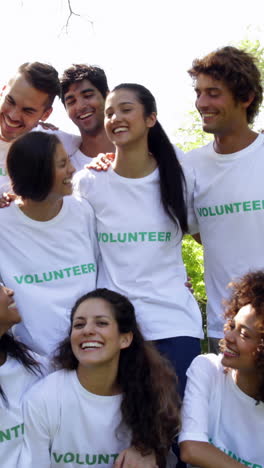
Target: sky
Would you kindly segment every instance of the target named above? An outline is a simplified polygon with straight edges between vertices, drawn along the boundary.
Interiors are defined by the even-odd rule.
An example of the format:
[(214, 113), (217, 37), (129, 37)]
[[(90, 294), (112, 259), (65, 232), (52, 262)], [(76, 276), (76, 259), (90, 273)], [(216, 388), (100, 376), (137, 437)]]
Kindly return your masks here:
[[(0, 84), (4, 85), (10, 76), (21, 63), (36, 60), (51, 63), (60, 73), (73, 63), (86, 63), (101, 66), (107, 74), (110, 88), (124, 81), (140, 83), (149, 88), (157, 100), (159, 120), (169, 135), (177, 142), (176, 129), (186, 124), (187, 112), (194, 108), (194, 93), (192, 87), (192, 81), (187, 72), (194, 58), (201, 57), (216, 48), (231, 44), (236, 44), (243, 39), (259, 40), (264, 44), (264, 0), (251, 0), (247, 3), (240, 0), (198, 0), (186, 0), (182, 2), (175, 0), (92, 0), (71, 0), (72, 11), (81, 16), (71, 15), (67, 30), (65, 26), (69, 15), (68, 0), (0, 0), (1, 11), (0, 24), (1, 55), (2, 61)], [(77, 129), (69, 120), (61, 103), (56, 100), (53, 112), (49, 120), (64, 130), (76, 133)]]

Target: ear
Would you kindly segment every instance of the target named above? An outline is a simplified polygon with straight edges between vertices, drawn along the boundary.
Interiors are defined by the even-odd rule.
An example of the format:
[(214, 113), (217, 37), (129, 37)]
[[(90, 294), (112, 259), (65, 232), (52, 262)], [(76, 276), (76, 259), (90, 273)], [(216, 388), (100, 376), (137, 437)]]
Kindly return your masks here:
[(123, 333), (120, 339), (120, 349), (124, 349), (129, 347), (133, 339), (133, 332)]
[(250, 106), (255, 97), (255, 93), (254, 92), (250, 92), (249, 96), (247, 100), (242, 102), (242, 106), (246, 109)]
[(50, 115), (53, 110), (52, 106), (51, 108), (50, 106), (47, 110), (46, 108), (46, 112), (45, 110), (41, 117), (42, 122), (43, 121), (47, 120), (47, 119)]
[(146, 119), (146, 123), (148, 128), (149, 128), (153, 127), (156, 123), (157, 119), (157, 114), (154, 112), (152, 112)]

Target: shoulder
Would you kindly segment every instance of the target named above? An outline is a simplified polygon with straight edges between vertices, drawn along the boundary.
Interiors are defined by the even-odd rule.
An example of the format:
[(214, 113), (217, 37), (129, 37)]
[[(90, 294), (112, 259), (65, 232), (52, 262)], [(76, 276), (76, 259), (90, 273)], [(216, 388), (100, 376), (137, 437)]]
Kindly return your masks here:
[(54, 399), (56, 394), (59, 390), (59, 389), (63, 388), (64, 380), (67, 375), (64, 370), (60, 370), (52, 373), (46, 376), (36, 383), (28, 392), (26, 396), (26, 401), (30, 401), (32, 403), (40, 404), (40, 402), (47, 402)]
[(224, 370), (224, 368), (221, 363), (222, 355), (208, 354), (204, 354), (196, 357), (192, 362), (190, 366), (187, 371), (187, 376), (196, 376), (198, 377), (203, 375), (210, 376), (216, 375), (220, 372)]
[(199, 148), (194, 149), (184, 154), (183, 158), (181, 160), (182, 164), (187, 167), (189, 165), (194, 165), (200, 161), (208, 158), (213, 151), (214, 153), (213, 146), (213, 142), (209, 142), (208, 144)]
[(39, 131), (51, 134), (56, 135), (60, 141), (63, 145), (66, 151), (69, 155), (72, 155), (79, 147), (81, 143), (81, 137), (78, 135), (73, 134), (59, 130), (43, 129), (42, 125), (38, 125), (37, 127), (32, 130), (33, 131)]

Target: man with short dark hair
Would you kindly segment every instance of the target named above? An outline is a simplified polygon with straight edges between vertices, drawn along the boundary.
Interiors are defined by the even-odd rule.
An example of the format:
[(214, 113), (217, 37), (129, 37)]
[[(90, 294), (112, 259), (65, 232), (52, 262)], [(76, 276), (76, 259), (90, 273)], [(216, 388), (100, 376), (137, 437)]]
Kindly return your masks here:
[(205, 270), (205, 280), (208, 298), (207, 313), (209, 342), (212, 351), (217, 350), (214, 346), (223, 335), (223, 312), (222, 299), (227, 297), (226, 287), (230, 280), (237, 278), (249, 271), (263, 268), (264, 202), (263, 176), (264, 166), (264, 135), (255, 133), (249, 126), (253, 121), (262, 101), (261, 77), (254, 58), (249, 54), (234, 47), (224, 47), (200, 59), (195, 59), (189, 73), (194, 81), (196, 96), (196, 106), (201, 116), (204, 131), (214, 135), (214, 141), (203, 147), (190, 152), (184, 159), (185, 170), (192, 175), (193, 186), (190, 190), (193, 194), (193, 218), (191, 224), (192, 232), (200, 232), (201, 238), (204, 248)]
[(81, 135), (81, 143), (79, 149), (73, 154), (71, 160), (77, 171), (82, 169), (84, 165), (89, 163), (91, 159), (101, 153), (112, 152), (114, 149), (112, 144), (108, 139), (104, 127), (104, 106), (106, 97), (109, 91), (105, 72), (99, 67), (82, 64), (76, 64), (65, 70), (61, 79), (61, 86), (62, 90), (61, 95), (64, 106), (69, 117), (78, 128)]
[(20, 66), (15, 74), (4, 87), (1, 94), (0, 105), (0, 192), (9, 187), (9, 179), (6, 173), (5, 165), (7, 152), (10, 145), (16, 138), (30, 131), (36, 126), (40, 120), (44, 121), (48, 118), (52, 111), (52, 104), (56, 95), (60, 95), (60, 85), (57, 71), (50, 65), (37, 62), (27, 63)]

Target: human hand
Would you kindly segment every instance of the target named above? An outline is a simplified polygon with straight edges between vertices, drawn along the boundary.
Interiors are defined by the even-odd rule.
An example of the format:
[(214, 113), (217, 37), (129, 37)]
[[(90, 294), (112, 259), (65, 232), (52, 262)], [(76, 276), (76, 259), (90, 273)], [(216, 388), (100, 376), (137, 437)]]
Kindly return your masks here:
[(122, 451), (117, 458), (112, 468), (158, 468), (156, 460), (155, 452), (151, 452), (151, 454), (144, 456), (134, 447), (130, 447)]
[(52, 123), (41, 121), (39, 121), (38, 124), (45, 130), (50, 130), (55, 131), (59, 129), (59, 128), (52, 124)]
[(191, 293), (194, 293), (194, 288), (193, 290), (192, 282), (190, 276), (187, 276), (187, 281), (185, 282), (185, 286), (189, 289)]
[(89, 164), (84, 166), (85, 168), (89, 169), (93, 169), (97, 171), (101, 171), (102, 170), (107, 171), (109, 167), (114, 160), (115, 158), (115, 154), (113, 153), (109, 153), (103, 154), (105, 153), (99, 153)]
[(3, 208), (9, 206), (12, 201), (13, 201), (18, 197), (15, 194), (9, 193), (4, 192), (1, 196), (0, 194), (0, 208)]

